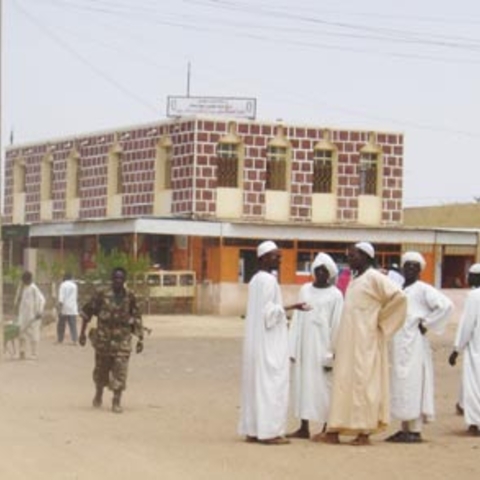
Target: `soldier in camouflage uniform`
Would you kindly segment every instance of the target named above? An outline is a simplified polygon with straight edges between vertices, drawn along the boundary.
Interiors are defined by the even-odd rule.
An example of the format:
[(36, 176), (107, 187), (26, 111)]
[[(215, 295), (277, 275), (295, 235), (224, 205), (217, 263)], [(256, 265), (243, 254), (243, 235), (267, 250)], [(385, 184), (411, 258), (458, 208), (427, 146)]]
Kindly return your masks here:
[(137, 336), (136, 352), (140, 353), (143, 349), (143, 328), (141, 316), (134, 293), (125, 288), (126, 272), (123, 268), (114, 268), (111, 278), (112, 282), (110, 288), (99, 291), (84, 305), (80, 314), (82, 318), (82, 324), (79, 342), (83, 347), (86, 343), (86, 326), (93, 316), (97, 316), (97, 327), (90, 330), (88, 336), (95, 350), (95, 365), (93, 373), (93, 378), (96, 388), (96, 392), (92, 405), (97, 408), (101, 407), (104, 387), (110, 388), (113, 392), (112, 411), (116, 413), (122, 413), (121, 400), (122, 392), (126, 387), (129, 357), (132, 349), (132, 335)]

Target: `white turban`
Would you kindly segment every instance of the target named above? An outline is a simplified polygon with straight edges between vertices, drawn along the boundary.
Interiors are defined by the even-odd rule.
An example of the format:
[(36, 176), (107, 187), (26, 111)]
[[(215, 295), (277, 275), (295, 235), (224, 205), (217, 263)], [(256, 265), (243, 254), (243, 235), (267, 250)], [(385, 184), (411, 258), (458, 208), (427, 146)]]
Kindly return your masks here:
[(328, 270), (330, 279), (335, 278), (338, 274), (338, 270), (337, 266), (331, 256), (325, 253), (321, 252), (321, 253), (317, 254), (311, 266), (311, 271), (313, 276), (316, 268), (323, 266)]
[(480, 263), (476, 263), (472, 265), (471, 266), (469, 269), (469, 273), (474, 274), (480, 274)]
[(426, 262), (424, 258), (419, 252), (414, 251), (410, 251), (404, 253), (401, 258), (401, 262), (402, 268), (406, 262), (412, 262), (419, 263), (420, 265), (421, 270), (422, 270), (426, 267)]
[(374, 259), (375, 255), (375, 251), (373, 245), (367, 242), (359, 242), (355, 244), (355, 248), (365, 253), (372, 259)]
[(263, 242), (257, 246), (257, 257), (259, 258), (268, 253), (275, 250), (278, 250), (278, 246), (272, 241), (265, 241)]

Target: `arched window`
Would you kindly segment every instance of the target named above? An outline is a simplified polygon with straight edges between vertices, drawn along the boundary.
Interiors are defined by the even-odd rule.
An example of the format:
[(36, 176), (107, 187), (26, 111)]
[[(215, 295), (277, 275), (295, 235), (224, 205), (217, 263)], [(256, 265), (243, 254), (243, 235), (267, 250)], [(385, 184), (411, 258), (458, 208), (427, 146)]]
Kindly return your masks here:
[(13, 180), (13, 184), (14, 182), (13, 189), (14, 193), (25, 193), (26, 189), (26, 171), (25, 160), (22, 158), (18, 158), (14, 160)]
[(360, 175), (359, 182), (361, 195), (379, 195), (380, 156), (381, 150), (375, 143), (375, 137), (374, 133), (370, 133), (369, 137), (369, 141), (360, 151)]
[(119, 142), (117, 138), (116, 138), (114, 143), (110, 149), (108, 160), (108, 195), (121, 195), (124, 189), (123, 168), (122, 162), (123, 160), (123, 149)]
[(49, 152), (43, 157), (41, 165), (41, 200), (51, 200), (53, 197), (54, 175), (53, 166), (53, 155)]
[(312, 193), (333, 193), (335, 188), (336, 171), (337, 161), (337, 150), (335, 145), (330, 140), (330, 131), (326, 129), (323, 132), (323, 138), (314, 146), (313, 159), (313, 178)]
[(217, 157), (217, 187), (239, 188), (240, 184), (239, 172), (240, 170), (239, 166), (241, 161), (240, 154), (241, 141), (235, 132), (236, 126), (235, 122), (230, 122), (228, 126), (228, 133), (218, 141), (216, 153)]
[(170, 190), (172, 187), (172, 170), (173, 148), (173, 143), (170, 137), (165, 136), (157, 143), (157, 150), (155, 174), (155, 181), (156, 191), (163, 190)]
[(74, 148), (71, 152), (67, 160), (67, 197), (72, 198), (79, 198), (81, 193), (81, 173), (80, 156), (78, 151)]
[(266, 190), (286, 191), (289, 187), (290, 163), (291, 148), (289, 143), (284, 134), (282, 126), (278, 126), (276, 137), (269, 143), (267, 150), (266, 188)]

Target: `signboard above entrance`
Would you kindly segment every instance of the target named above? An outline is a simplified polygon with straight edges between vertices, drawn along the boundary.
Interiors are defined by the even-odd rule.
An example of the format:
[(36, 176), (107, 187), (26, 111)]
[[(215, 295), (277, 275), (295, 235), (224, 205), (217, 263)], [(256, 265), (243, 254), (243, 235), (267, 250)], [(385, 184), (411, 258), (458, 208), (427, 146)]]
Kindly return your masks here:
[(197, 115), (208, 115), (249, 119), (253, 120), (256, 116), (256, 98), (220, 97), (202, 97), (180, 96), (167, 96), (167, 117), (177, 117)]

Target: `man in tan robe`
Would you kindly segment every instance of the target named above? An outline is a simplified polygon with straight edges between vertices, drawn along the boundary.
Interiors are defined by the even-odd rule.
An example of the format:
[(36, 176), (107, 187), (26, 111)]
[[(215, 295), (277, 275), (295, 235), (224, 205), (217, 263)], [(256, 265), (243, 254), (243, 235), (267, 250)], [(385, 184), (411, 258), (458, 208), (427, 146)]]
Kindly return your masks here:
[(368, 445), (370, 434), (383, 430), (389, 422), (390, 417), (389, 372), (387, 343), (394, 333), (402, 327), (406, 317), (407, 300), (401, 289), (385, 275), (372, 268), (375, 253), (372, 244), (360, 242), (350, 249), (348, 262), (354, 274), (346, 292), (345, 301), (336, 344), (334, 348), (335, 354), (332, 396), (327, 432), (322, 441), (329, 443), (339, 443), (339, 434), (356, 435), (352, 445)]

